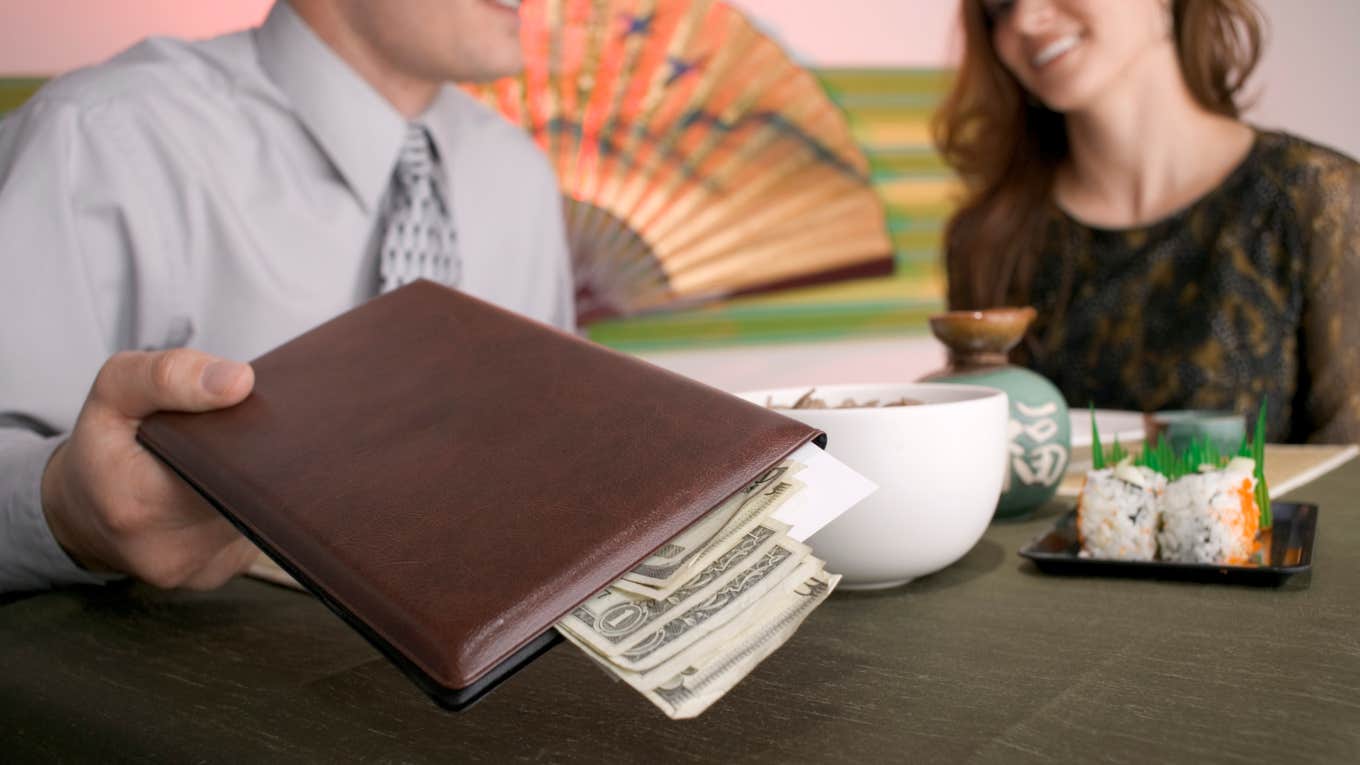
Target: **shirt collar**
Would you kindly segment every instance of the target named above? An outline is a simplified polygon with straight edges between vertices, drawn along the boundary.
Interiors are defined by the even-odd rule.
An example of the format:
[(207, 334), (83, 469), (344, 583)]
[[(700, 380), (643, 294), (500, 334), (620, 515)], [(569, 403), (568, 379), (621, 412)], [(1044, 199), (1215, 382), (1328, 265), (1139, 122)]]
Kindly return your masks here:
[(479, 105), (474, 97), (457, 85), (447, 83), (440, 90), (435, 99), (419, 119), (429, 130), (436, 151), (441, 160), (441, 168), (446, 174), (458, 165), (454, 153), (461, 144), (476, 143), (475, 137), (489, 119), (500, 119), (499, 115)]
[(367, 212), (375, 211), (387, 189), (408, 123), (401, 114), (324, 43), (284, 0), (278, 0), (255, 35), (260, 63), (267, 75), (285, 96), (300, 121), (327, 156)]

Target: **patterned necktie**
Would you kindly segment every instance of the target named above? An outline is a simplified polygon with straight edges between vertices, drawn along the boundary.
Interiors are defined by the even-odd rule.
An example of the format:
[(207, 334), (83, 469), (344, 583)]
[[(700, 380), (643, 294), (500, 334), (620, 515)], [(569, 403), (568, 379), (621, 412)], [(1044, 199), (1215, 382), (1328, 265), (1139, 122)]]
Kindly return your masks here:
[(461, 262), (456, 251), (456, 237), (446, 196), (441, 190), (436, 156), (427, 130), (419, 124), (410, 124), (393, 175), (383, 216), (385, 230), (380, 252), (381, 292), (387, 292), (419, 278), (425, 278), (450, 286), (457, 286), (461, 276)]

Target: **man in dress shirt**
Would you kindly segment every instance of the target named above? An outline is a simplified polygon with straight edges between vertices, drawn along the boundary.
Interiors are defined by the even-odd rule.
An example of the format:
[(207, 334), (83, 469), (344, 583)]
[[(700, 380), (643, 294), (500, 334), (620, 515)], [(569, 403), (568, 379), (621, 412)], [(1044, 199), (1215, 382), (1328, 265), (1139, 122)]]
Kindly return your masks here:
[(521, 68), (516, 0), (294, 0), (278, 3), (260, 28), (205, 41), (147, 40), (104, 64), (56, 79), (0, 124), (0, 591), (102, 580), (126, 573), (165, 587), (213, 588), (244, 569), (254, 549), (186, 486), (133, 441), (139, 419), (156, 410), (205, 411), (238, 403), (253, 387), (253, 371), (240, 360), (252, 358), (377, 293), (384, 204), (409, 126), (424, 126), (445, 187), (460, 260), (459, 289), (564, 329), (573, 326), (572, 295), (557, 183), (546, 161), (523, 133), (448, 83), (503, 77)]

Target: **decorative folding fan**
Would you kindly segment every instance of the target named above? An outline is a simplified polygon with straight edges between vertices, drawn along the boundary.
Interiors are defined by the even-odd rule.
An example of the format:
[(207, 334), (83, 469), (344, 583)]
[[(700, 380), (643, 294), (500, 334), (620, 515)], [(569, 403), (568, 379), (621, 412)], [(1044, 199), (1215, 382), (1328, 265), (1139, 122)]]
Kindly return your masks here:
[(581, 321), (644, 312), (780, 286), (891, 272), (891, 252), (882, 207), (869, 184), (867, 165), (841, 114), (814, 79), (736, 11), (719, 0), (526, 0), (521, 7), (521, 36), (527, 68), (520, 77), (493, 83), (472, 91), (530, 132), (552, 161), (563, 185)]

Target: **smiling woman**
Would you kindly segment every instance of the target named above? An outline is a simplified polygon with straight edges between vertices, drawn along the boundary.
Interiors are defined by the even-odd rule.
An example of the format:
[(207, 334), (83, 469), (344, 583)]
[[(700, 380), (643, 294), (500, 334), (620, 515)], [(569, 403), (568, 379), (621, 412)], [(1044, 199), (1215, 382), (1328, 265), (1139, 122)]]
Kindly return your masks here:
[(1268, 400), (1270, 439), (1360, 441), (1360, 328), (1342, 319), (1360, 292), (1360, 166), (1348, 157), (1290, 135), (1256, 129), (1239, 120), (1239, 95), (1259, 56), (1262, 20), (1251, 0), (963, 0), (965, 54), (953, 91), (936, 119), (936, 143), (967, 184), (968, 194), (949, 224), (946, 247), (951, 308), (1032, 304), (1040, 315), (1017, 356), (1055, 382), (1073, 405), (1141, 410), (1209, 408), (1249, 412)]

